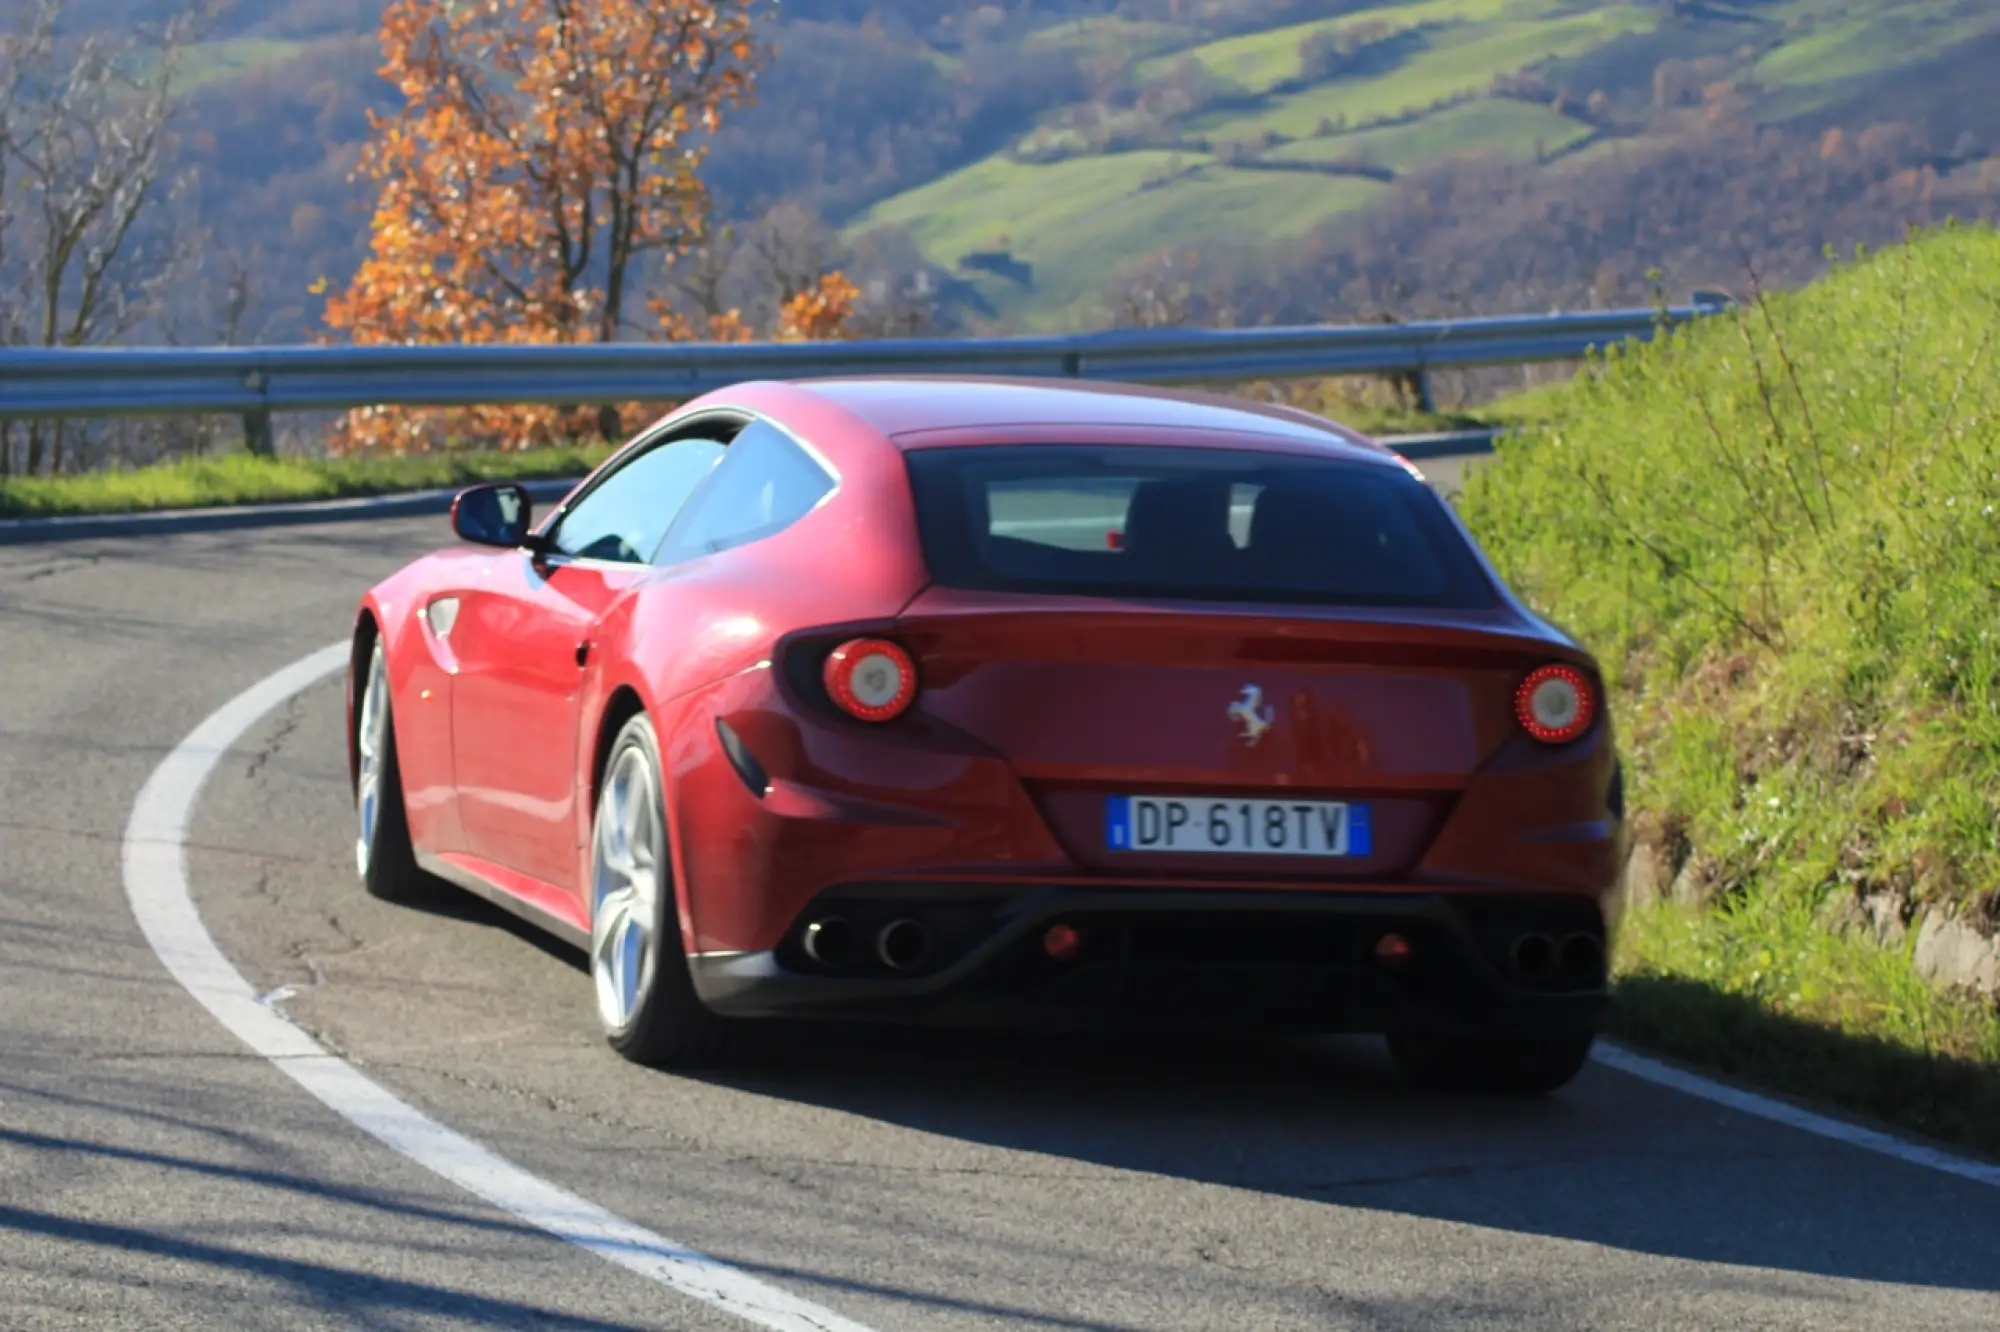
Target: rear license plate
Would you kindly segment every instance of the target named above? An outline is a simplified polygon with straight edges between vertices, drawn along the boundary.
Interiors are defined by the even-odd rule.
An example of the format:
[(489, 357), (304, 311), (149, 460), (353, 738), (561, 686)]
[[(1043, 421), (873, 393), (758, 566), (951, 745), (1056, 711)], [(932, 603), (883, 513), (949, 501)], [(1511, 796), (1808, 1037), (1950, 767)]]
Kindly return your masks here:
[(1372, 852), (1372, 831), (1369, 807), (1362, 803), (1217, 797), (1160, 797), (1114, 796), (1107, 799), (1107, 846), (1114, 851), (1203, 853), (1250, 856), (1366, 857)]

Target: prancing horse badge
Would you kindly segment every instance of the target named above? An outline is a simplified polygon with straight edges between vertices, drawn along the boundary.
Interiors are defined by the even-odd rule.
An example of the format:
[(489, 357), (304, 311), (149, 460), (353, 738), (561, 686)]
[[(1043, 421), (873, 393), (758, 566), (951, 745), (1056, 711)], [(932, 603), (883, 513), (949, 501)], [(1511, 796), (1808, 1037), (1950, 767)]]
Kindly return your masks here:
[(1244, 686), (1239, 696), (1229, 704), (1226, 715), (1240, 726), (1239, 736), (1247, 746), (1254, 747), (1274, 723), (1274, 709), (1264, 704), (1261, 686), (1250, 684)]

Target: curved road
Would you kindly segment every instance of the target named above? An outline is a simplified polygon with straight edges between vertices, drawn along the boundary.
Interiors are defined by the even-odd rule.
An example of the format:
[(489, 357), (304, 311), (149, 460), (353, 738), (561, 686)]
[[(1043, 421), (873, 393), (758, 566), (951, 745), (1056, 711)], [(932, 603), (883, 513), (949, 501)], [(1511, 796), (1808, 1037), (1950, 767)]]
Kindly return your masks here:
[[(870, 1033), (786, 1036), (743, 1070), (694, 1078), (626, 1066), (600, 1045), (579, 960), (465, 898), (425, 912), (374, 903), (354, 883), (337, 676), (265, 716), (221, 761), (194, 809), (186, 861), (194, 903), (226, 957), (296, 1023), (406, 1101), (543, 1179), (870, 1329), (1624, 1328), (1990, 1329), (2000, 1325), (2000, 1189), (1870, 1153), (1593, 1066), (1563, 1095), (1532, 1105), (1420, 1098), (1402, 1091), (1373, 1045), (1224, 1049)], [(0, 1328), (742, 1328), (749, 1324), (521, 1223), (367, 1137), (218, 1025), (169, 975), (136, 926), (121, 877), (122, 840), (140, 787), (201, 720), (253, 684), (344, 634), (359, 589), (444, 536), (440, 517), (0, 547)]]

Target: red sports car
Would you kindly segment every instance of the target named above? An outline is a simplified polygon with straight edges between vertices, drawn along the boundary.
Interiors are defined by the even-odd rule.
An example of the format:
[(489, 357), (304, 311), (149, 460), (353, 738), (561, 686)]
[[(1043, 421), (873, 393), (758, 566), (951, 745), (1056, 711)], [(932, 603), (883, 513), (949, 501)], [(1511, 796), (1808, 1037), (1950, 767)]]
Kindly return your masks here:
[(899, 378), (745, 384), (693, 401), (633, 439), (536, 525), (519, 486), (467, 489), (452, 512), (461, 546), (421, 558), (365, 595), (355, 630), (348, 697), (360, 873), (371, 893), (405, 900), (441, 877), (587, 948), (607, 1039), (627, 1057), (668, 1066), (717, 1057), (744, 1019), (812, 1017), (952, 1023), (1116, 1024), (1386, 1033), (1401, 1068), (1418, 1085), (1539, 1093), (1567, 1082), (1586, 1058), (1603, 1001), (1614, 886), (1624, 847), (1620, 772), (1593, 658), (1510, 595), (1443, 499), (1394, 453), (1308, 413), (1214, 397), (1062, 382)]

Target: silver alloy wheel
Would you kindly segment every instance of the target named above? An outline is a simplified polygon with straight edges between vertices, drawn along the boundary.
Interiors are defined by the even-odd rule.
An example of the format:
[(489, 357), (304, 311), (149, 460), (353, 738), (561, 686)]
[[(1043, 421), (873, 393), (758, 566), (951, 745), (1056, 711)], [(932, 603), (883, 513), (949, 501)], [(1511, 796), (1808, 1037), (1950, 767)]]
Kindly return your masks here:
[(655, 966), (654, 936), (658, 927), (665, 840), (656, 773), (645, 748), (636, 744), (623, 747), (614, 758), (597, 805), (592, 847), (592, 966), (601, 1019), (609, 1032), (620, 1033), (631, 1025), (651, 990)]
[(388, 756), (389, 705), (384, 651), (378, 639), (374, 647), (362, 696), (357, 731), (358, 756), (356, 802), (359, 830), (356, 851), (357, 870), (365, 877), (373, 857), (380, 820), (383, 778)]

